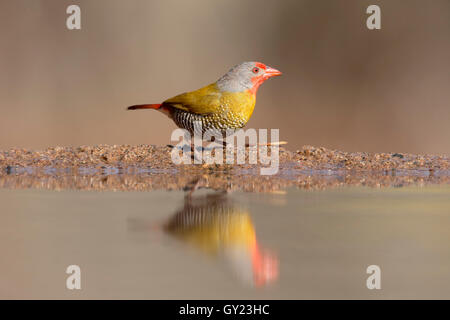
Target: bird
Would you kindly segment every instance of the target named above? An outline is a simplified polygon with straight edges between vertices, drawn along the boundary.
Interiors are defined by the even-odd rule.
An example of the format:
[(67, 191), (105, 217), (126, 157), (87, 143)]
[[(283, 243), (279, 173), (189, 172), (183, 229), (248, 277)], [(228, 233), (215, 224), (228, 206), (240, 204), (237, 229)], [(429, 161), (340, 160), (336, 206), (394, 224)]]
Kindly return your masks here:
[[(134, 105), (127, 108), (128, 110), (149, 109), (157, 110), (163, 113), (173, 120), (178, 127), (186, 130), (193, 134), (202, 134), (209, 130), (217, 131), (224, 135), (230, 129), (237, 130), (243, 128), (249, 120), (253, 112), (256, 102), (256, 95), (260, 85), (268, 79), (283, 74), (278, 70), (268, 66), (260, 62), (242, 62), (232, 68), (215, 82), (194, 91), (182, 93), (157, 104), (146, 104)], [(200, 131), (198, 124), (202, 124)]]
[(251, 286), (260, 287), (267, 286), (279, 280), (279, 260), (278, 253), (262, 245), (256, 231), (251, 214), (246, 207), (234, 203), (234, 200), (228, 197), (226, 192), (214, 190), (216, 192), (195, 196), (188, 193), (184, 198), (184, 205), (175, 211), (172, 216), (163, 222), (148, 221), (144, 219), (128, 219), (129, 228), (134, 232), (148, 232), (153, 236), (159, 236), (164, 233), (185, 244), (186, 248), (192, 248), (206, 258), (212, 259), (224, 264), (234, 272), (243, 283)]
[(163, 230), (170, 235), (207, 256), (214, 258), (218, 258), (232, 269), (242, 282), (257, 287), (265, 286), (277, 281), (279, 274), (279, 259), (277, 253), (261, 246), (250, 213), (246, 208), (235, 204), (225, 193), (219, 192), (202, 196), (194, 197), (188, 194), (185, 198), (183, 207), (177, 211), (164, 225)]

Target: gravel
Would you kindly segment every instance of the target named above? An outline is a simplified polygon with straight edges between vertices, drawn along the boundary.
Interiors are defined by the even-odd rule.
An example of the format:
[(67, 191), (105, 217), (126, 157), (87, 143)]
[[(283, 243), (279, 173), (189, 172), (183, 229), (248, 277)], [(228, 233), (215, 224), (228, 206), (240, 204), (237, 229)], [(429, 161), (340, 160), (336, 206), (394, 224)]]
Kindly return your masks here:
[[(403, 153), (384, 153), (346, 152), (308, 146), (294, 152), (281, 147), (279, 155), (280, 170), (275, 176), (263, 176), (259, 174), (259, 168), (268, 166), (261, 164), (248, 164), (249, 149), (239, 149), (232, 155), (241, 154), (246, 157), (246, 164), (187, 164), (175, 165), (171, 159), (172, 146), (131, 145), (99, 145), (97, 146), (65, 147), (52, 147), (42, 151), (34, 151), (16, 148), (0, 152), (0, 188), (39, 188), (56, 190), (63, 189), (92, 190), (139, 190), (143, 191), (161, 189), (210, 188), (220, 190), (237, 190), (257, 192), (276, 192), (288, 187), (295, 187), (307, 189), (320, 189), (345, 185), (360, 185), (373, 187), (415, 185), (446, 183), (450, 182), (450, 157), (435, 155), (418, 155)], [(262, 147), (264, 152), (271, 147)]]

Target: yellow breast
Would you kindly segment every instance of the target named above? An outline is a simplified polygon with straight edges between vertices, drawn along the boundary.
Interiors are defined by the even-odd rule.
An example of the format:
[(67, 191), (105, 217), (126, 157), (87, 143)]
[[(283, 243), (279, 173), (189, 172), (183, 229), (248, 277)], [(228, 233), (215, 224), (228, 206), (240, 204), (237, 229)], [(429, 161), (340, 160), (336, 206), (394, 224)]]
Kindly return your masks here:
[(220, 100), (222, 105), (227, 112), (229, 112), (231, 117), (236, 119), (244, 123), (247, 123), (251, 116), (255, 107), (256, 99), (254, 95), (248, 92), (223, 92)]

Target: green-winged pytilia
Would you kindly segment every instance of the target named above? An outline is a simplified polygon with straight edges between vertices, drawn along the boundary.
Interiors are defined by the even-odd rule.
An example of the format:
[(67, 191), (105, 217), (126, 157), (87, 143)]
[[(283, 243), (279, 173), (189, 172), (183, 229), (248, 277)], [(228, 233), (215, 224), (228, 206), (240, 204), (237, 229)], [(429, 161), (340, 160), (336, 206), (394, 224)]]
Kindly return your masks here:
[(173, 120), (178, 127), (185, 129), (194, 134), (194, 124), (197, 120), (201, 123), (203, 132), (208, 129), (219, 130), (223, 133), (228, 129), (239, 129), (244, 127), (252, 115), (255, 106), (257, 90), (263, 82), (272, 77), (281, 75), (281, 72), (262, 63), (258, 62), (244, 62), (232, 68), (216, 82), (194, 91), (183, 93), (158, 104), (150, 104), (136, 105), (128, 107), (129, 110), (144, 109), (154, 109), (163, 112)]

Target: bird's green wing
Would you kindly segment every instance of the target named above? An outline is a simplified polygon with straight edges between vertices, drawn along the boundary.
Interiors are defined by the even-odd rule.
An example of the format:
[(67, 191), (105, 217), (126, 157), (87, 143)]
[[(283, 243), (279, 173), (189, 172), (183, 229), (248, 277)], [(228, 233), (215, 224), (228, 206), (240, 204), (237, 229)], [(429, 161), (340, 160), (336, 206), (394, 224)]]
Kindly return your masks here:
[(221, 105), (221, 93), (217, 88), (216, 84), (212, 84), (197, 90), (181, 94), (166, 100), (162, 103), (165, 105), (169, 105), (175, 108), (179, 109), (193, 113), (203, 115), (212, 113), (217, 112)]

